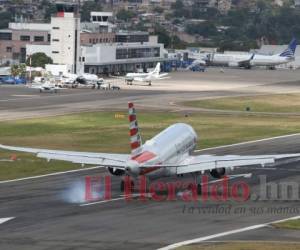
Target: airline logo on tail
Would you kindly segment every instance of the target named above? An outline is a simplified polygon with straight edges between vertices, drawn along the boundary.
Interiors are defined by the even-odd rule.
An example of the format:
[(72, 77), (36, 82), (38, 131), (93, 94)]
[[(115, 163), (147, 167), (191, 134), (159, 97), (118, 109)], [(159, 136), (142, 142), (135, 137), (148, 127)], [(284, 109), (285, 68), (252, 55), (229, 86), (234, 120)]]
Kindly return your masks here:
[(142, 140), (139, 131), (139, 129), (136, 114), (135, 107), (134, 109), (134, 104), (131, 102), (128, 103), (129, 113), (130, 131), (130, 138), (131, 152), (131, 156), (134, 157), (140, 154), (142, 150)]
[(287, 49), (280, 54), (279, 56), (284, 57), (286, 57), (293, 58), (296, 50), (297, 44), (297, 40), (294, 38), (293, 38), (289, 45)]

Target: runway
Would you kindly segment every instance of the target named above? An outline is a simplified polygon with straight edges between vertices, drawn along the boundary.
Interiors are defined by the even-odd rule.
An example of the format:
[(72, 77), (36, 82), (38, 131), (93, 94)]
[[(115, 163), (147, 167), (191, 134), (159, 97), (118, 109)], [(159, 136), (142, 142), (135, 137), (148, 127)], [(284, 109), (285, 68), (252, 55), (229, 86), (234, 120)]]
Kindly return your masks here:
[[(103, 168), (78, 171), (4, 183), (0, 181), (0, 250), (11, 249), (156, 249), (178, 242), (209, 236), (300, 215), (300, 198), (291, 200), (258, 200), (261, 195), (262, 181), (265, 175), (268, 182), (299, 184), (300, 164), (284, 162), (275, 167), (257, 168), (240, 168), (228, 173), (231, 177), (230, 186), (239, 181), (248, 183), (252, 196), (245, 202), (229, 201), (214, 201), (184, 202), (180, 197), (180, 189), (176, 201), (164, 201), (160, 202), (150, 199), (145, 202), (135, 199), (127, 203), (119, 190), (120, 178), (112, 177), (112, 201), (92, 204), (84, 206), (79, 202), (83, 190), (82, 186), (85, 176), (104, 176), (109, 173)], [(122, 87), (122, 91), (102, 91), (86, 89), (65, 90), (55, 94), (46, 93), (40, 94), (36, 90), (17, 86), (0, 86), (0, 121), (34, 117), (49, 116), (86, 111), (111, 110), (126, 110), (128, 101), (134, 101), (139, 109), (167, 111), (185, 111), (189, 109), (175, 104), (185, 100), (229, 96), (252, 95), (271, 93), (288, 93), (299, 92), (300, 71), (226, 70), (223, 74), (217, 69), (208, 69), (206, 73), (190, 72), (176, 72), (171, 74), (171, 79), (155, 83), (150, 87), (138, 85), (127, 86), (120, 82), (115, 82)], [(300, 134), (291, 136), (204, 150), (198, 154), (255, 154), (300, 153)], [(214, 241), (241, 240), (300, 241), (300, 232), (292, 230), (279, 230), (269, 226), (215, 238)], [(253, 173), (251, 178), (241, 177), (249, 173)], [(182, 181), (192, 180), (187, 175)]]
[(232, 96), (265, 94), (268, 93), (291, 93), (299, 91), (299, 87), (300, 71), (294, 71), (280, 70), (276, 71), (254, 70), (249, 71), (226, 69), (225, 73), (220, 73), (218, 69), (213, 68), (204, 73), (194, 72), (171, 72), (170, 79), (154, 82), (152, 87), (137, 83), (132, 86), (128, 86), (118, 80), (112, 83), (121, 86), (121, 91), (109, 91), (85, 89), (73, 89), (61, 90), (58, 94), (44, 93), (39, 93), (36, 89), (32, 89), (21, 86), (6, 86), (0, 85), (0, 121), (34, 117), (49, 116), (78, 112), (89, 111), (110, 110), (125, 110), (127, 101), (133, 101), (138, 104), (140, 109), (161, 110), (174, 111), (191, 109), (192, 108), (181, 107), (175, 104), (186, 100)]
[[(215, 201), (185, 202), (181, 200), (159, 202), (151, 200), (144, 202), (137, 200), (126, 202), (120, 195), (118, 178), (112, 178), (112, 195), (115, 200), (109, 202), (87, 206), (82, 206), (78, 203), (68, 203), (63, 194), (75, 183), (83, 180), (84, 176), (91, 175), (106, 175), (105, 169), (99, 169), (52, 176), (29, 180), (0, 184), (0, 197), (1, 203), (0, 212), (1, 218), (10, 217), (16, 217), (0, 225), (0, 241), (1, 249), (143, 249), (155, 249), (178, 242), (220, 233), (295, 216), (300, 214), (299, 200), (284, 201), (284, 200), (255, 201), (251, 199), (245, 202), (238, 202), (230, 200), (225, 202)], [(207, 150), (201, 153), (234, 154), (254, 154), (281, 153), (287, 153), (300, 152), (300, 134), (295, 136), (285, 137), (223, 148)], [(295, 182), (299, 184), (300, 166), (296, 163), (289, 163), (278, 166), (276, 170), (270, 168), (250, 170), (246, 168), (237, 170), (229, 175), (253, 172), (253, 176), (249, 178), (240, 177), (233, 179), (230, 183), (237, 181), (244, 181), (250, 185), (252, 194), (260, 195), (260, 177), (266, 175), (268, 182)], [(259, 240), (300, 241), (300, 231), (287, 231), (267, 227), (217, 238), (216, 240)]]

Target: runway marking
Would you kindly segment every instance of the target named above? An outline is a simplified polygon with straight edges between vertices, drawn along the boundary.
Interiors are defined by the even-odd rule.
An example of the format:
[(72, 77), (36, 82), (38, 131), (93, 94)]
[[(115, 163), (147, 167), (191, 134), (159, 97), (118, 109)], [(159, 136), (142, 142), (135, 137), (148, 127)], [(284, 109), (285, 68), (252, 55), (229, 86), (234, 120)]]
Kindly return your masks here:
[(23, 94), (25, 95), (11, 95), (14, 97), (36, 97), (39, 95), (27, 95)]
[(27, 180), (36, 179), (46, 177), (60, 175), (65, 174), (78, 172), (92, 170), (97, 169), (104, 168), (104, 166), (95, 166), (97, 167), (93, 167), (80, 169), (71, 170), (62, 172), (58, 172), (42, 175), (35, 176), (22, 178), (9, 180), (4, 181), (0, 181), (0, 184), (15, 182)]
[(240, 233), (252, 230), (258, 229), (269, 226), (269, 225), (283, 222), (291, 220), (295, 220), (300, 219), (300, 216), (294, 216), (296, 217), (292, 217), (285, 219), (274, 221), (262, 224), (253, 225), (248, 227), (238, 229), (220, 233), (206, 236), (190, 240), (180, 242), (166, 246), (166, 247), (160, 248), (157, 250), (169, 250), (188, 245), (198, 243), (209, 240), (234, 234)]
[[(104, 200), (88, 203), (81, 204), (78, 206), (84, 207), (82, 206), (87, 206), (99, 204), (112, 202), (114, 201), (123, 200), (127, 198), (125, 195), (121, 197), (115, 198), (108, 200)], [(132, 197), (137, 197), (140, 195), (138, 194), (132, 194), (131, 198)]]
[[(51, 95), (28, 95), (26, 98), (24, 95), (24, 98), (16, 98), (4, 99), (0, 99), (0, 102), (16, 101), (31, 100), (45, 98), (55, 98), (62, 97), (75, 96), (90, 95), (92, 93), (106, 93), (104, 92), (86, 91), (88, 92), (75, 93), (75, 94), (70, 92), (65, 94)], [(17, 97), (16, 94), (15, 97)]]
[(215, 149), (220, 149), (229, 147), (245, 145), (260, 142), (269, 141), (279, 139), (291, 137), (296, 136), (300, 136), (300, 133), (294, 133), (296, 134), (292, 134), (286, 135), (273, 137), (261, 139), (250, 141), (243, 142), (232, 144), (220, 146), (208, 148), (203, 149), (199, 150), (195, 150), (195, 152), (200, 152)]
[(82, 207), (85, 206), (95, 205), (97, 204), (106, 203), (120, 200), (124, 200), (126, 198), (124, 197), (118, 197), (120, 198), (116, 198), (108, 200), (103, 200), (95, 202), (88, 203), (82, 204), (78, 205)]
[(6, 222), (15, 218), (16, 217), (9, 217), (7, 218), (0, 218), (0, 224), (2, 224)]

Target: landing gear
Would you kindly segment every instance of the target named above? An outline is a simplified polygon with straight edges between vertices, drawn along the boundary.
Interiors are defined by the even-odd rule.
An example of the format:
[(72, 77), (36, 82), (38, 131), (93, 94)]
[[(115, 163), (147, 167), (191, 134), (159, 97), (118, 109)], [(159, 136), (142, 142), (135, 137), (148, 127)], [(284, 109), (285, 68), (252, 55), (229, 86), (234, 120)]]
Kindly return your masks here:
[(123, 192), (124, 192), (125, 188), (125, 183), (123, 179), (120, 184), (120, 191)]
[(198, 185), (196, 186), (197, 188), (197, 194), (200, 195), (202, 194), (202, 190), (201, 179), (201, 175), (198, 173), (193, 173), (192, 175), (194, 179), (194, 184), (192, 185)]
[(194, 184), (196, 183), (192, 184), (188, 186), (188, 190), (194, 190), (195, 186), (196, 185), (197, 190), (197, 194), (200, 195), (202, 194), (202, 185), (201, 184)]
[(151, 81), (148, 81), (148, 86), (151, 86), (152, 85)]
[(126, 79), (125, 82), (127, 85), (132, 85), (133, 84), (133, 80)]
[[(130, 186), (129, 183), (126, 183), (126, 186), (127, 184), (129, 189), (130, 187), (130, 190), (133, 194), (134, 190), (134, 181), (130, 180)], [(120, 191), (123, 192), (125, 191), (125, 184), (125, 180), (122, 180), (120, 184)]]
[(201, 184), (197, 184), (197, 194), (200, 195), (202, 194), (202, 185)]

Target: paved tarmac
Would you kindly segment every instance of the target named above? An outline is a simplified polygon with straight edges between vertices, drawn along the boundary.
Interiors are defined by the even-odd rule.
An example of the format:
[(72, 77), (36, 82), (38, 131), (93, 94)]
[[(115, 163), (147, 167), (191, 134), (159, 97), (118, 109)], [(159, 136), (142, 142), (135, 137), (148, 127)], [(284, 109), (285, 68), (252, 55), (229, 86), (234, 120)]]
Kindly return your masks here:
[[(112, 195), (114, 200), (109, 202), (80, 207), (80, 203), (69, 203), (70, 199), (74, 201), (80, 198), (83, 188), (79, 183), (83, 183), (84, 175), (101, 176), (107, 174), (105, 169), (91, 170), (82, 172), (0, 184), (0, 199), (1, 203), (0, 212), (1, 217), (16, 217), (0, 226), (0, 243), (1, 249), (142, 249), (156, 249), (177, 242), (210, 235), (299, 215), (300, 211), (299, 200), (272, 200), (263, 201), (257, 200), (261, 193), (263, 188), (262, 178), (267, 177), (267, 182), (281, 183), (286, 182), (295, 182), (299, 184), (300, 167), (298, 163), (288, 163), (277, 166), (275, 170), (271, 168), (263, 169), (259, 168), (252, 170), (248, 168), (235, 170), (228, 175), (253, 173), (251, 178), (238, 177), (230, 182), (230, 187), (237, 181), (244, 181), (249, 185), (252, 194), (250, 200), (243, 202), (237, 202), (231, 199), (227, 201), (213, 201), (185, 202), (178, 196), (176, 201), (166, 201), (158, 202), (150, 199), (145, 202), (137, 200), (126, 202), (122, 199), (122, 194), (119, 190), (119, 178), (112, 178)], [(201, 153), (236, 154), (263, 154), (275, 152), (282, 153), (300, 152), (300, 135), (289, 137), (229, 147), (216, 150), (208, 150)], [(230, 239), (300, 241), (300, 231), (282, 231), (268, 227), (221, 238), (215, 240), (226, 240)], [(188, 175), (181, 180), (190, 180)]]
[[(104, 168), (6, 183), (0, 183), (0, 218), (11, 217), (15, 218), (0, 225), (0, 249), (143, 249), (154, 249), (178, 242), (286, 218), (300, 214), (299, 198), (292, 200), (259, 200), (263, 186), (262, 179), (266, 176), (268, 182), (280, 183), (289, 182), (299, 184), (300, 167), (298, 163), (281, 163), (275, 167), (257, 168), (241, 168), (229, 173), (233, 178), (230, 182), (230, 187), (237, 181), (244, 181), (250, 186), (251, 199), (244, 202), (229, 201), (182, 202), (179, 191), (176, 201), (157, 202), (150, 199), (144, 202), (135, 199), (129, 202), (125, 202), (119, 189), (120, 178), (112, 177), (112, 201), (80, 207), (84, 190), (84, 177), (89, 175), (103, 176), (108, 174)], [(0, 120), (17, 119), (27, 117), (35, 117), (95, 110), (113, 110), (126, 109), (126, 102), (134, 100), (142, 109), (171, 110), (185, 110), (173, 104), (184, 100), (228, 96), (271, 93), (287, 93), (299, 91), (300, 71), (226, 70), (223, 74), (217, 69), (210, 69), (204, 73), (176, 72), (171, 74), (171, 79), (161, 82), (153, 83), (152, 87), (136, 85), (128, 87), (119, 83), (122, 87), (122, 91), (74, 90), (64, 90), (57, 94), (39, 93), (35, 90), (18, 86), (0, 86)], [(198, 153), (213, 154), (253, 154), (288, 153), (300, 153), (300, 135), (222, 148), (206, 150)], [(218, 238), (216, 240), (265, 240), (300, 241), (300, 232), (281, 230), (268, 227)], [(251, 178), (238, 177), (233, 175), (253, 173)], [(183, 181), (191, 180), (190, 176), (184, 176)]]
[(21, 86), (10, 86), (0, 85), (0, 120), (9, 120), (22, 118), (48, 116), (84, 111), (107, 110), (114, 110), (127, 109), (127, 101), (135, 101), (139, 107), (145, 109), (166, 110), (170, 111), (191, 109), (176, 104), (186, 100), (232, 96), (265, 94), (266, 93), (284, 93), (299, 92), (300, 76), (300, 71), (294, 71), (280, 70), (276, 71), (256, 70), (238, 70), (226, 69), (225, 73), (221, 73), (216, 69), (213, 68), (204, 73), (194, 72), (174, 72), (170, 74), (170, 79), (154, 82), (152, 87), (137, 83), (132, 86), (127, 86), (122, 82), (114, 80), (113, 84), (117, 84), (122, 87), (121, 91), (111, 91), (84, 89), (73, 89), (61, 90), (58, 94), (44, 93), (39, 93), (36, 89), (32, 89)]

